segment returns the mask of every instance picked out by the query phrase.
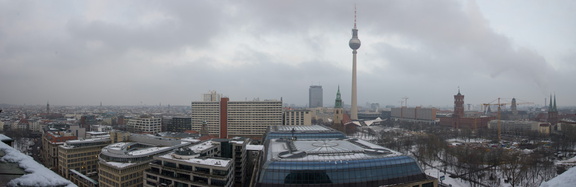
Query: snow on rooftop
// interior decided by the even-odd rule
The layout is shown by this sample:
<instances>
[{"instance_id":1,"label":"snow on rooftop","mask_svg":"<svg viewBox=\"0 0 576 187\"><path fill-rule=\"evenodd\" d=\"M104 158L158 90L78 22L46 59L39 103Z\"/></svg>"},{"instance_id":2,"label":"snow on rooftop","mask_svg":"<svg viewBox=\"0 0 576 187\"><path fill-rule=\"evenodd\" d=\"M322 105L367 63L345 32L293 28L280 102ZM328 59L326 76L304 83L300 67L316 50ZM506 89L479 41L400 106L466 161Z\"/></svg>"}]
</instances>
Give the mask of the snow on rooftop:
<instances>
[{"instance_id":1,"label":"snow on rooftop","mask_svg":"<svg viewBox=\"0 0 576 187\"><path fill-rule=\"evenodd\" d=\"M576 167L572 167L563 173L548 181L544 182L539 186L541 187L573 187L576 183Z\"/></svg>"},{"instance_id":2,"label":"snow on rooftop","mask_svg":"<svg viewBox=\"0 0 576 187\"><path fill-rule=\"evenodd\" d=\"M230 160L226 159L210 158L176 158L172 157L172 154L174 153L168 153L170 154L166 154L159 157L173 160L177 160L186 162L191 163L208 166L224 167L225 168L231 163Z\"/></svg>"},{"instance_id":3,"label":"snow on rooftop","mask_svg":"<svg viewBox=\"0 0 576 187\"><path fill-rule=\"evenodd\" d=\"M118 168L122 168L130 166L136 164L134 163L128 163L118 162L106 161L108 162L104 162L107 164Z\"/></svg>"},{"instance_id":4,"label":"snow on rooftop","mask_svg":"<svg viewBox=\"0 0 576 187\"><path fill-rule=\"evenodd\" d=\"M33 160L33 158L20 152L17 150L3 143L0 143L0 148L5 154L0 160L4 162L18 163L19 165L27 174L23 175L20 177L12 180L6 185L9 186L63 186L72 187L76 185L60 176L37 162Z\"/></svg>"},{"instance_id":5,"label":"snow on rooftop","mask_svg":"<svg viewBox=\"0 0 576 187\"><path fill-rule=\"evenodd\" d=\"M11 138L3 134L0 134L0 141L3 140L13 140Z\"/></svg>"},{"instance_id":6,"label":"snow on rooftop","mask_svg":"<svg viewBox=\"0 0 576 187\"><path fill-rule=\"evenodd\" d=\"M263 150L263 147L265 146L261 145L246 145L246 149L250 151L259 151Z\"/></svg>"},{"instance_id":7,"label":"snow on rooftop","mask_svg":"<svg viewBox=\"0 0 576 187\"><path fill-rule=\"evenodd\" d=\"M196 143L202 141L194 138L188 137L186 138L182 138L181 141L183 142L187 142Z\"/></svg>"},{"instance_id":8,"label":"snow on rooftop","mask_svg":"<svg viewBox=\"0 0 576 187\"><path fill-rule=\"evenodd\" d=\"M132 142L120 142L118 143L112 144L106 147L106 148L116 150L121 150L124 145L131 143Z\"/></svg>"},{"instance_id":9,"label":"snow on rooftop","mask_svg":"<svg viewBox=\"0 0 576 187\"><path fill-rule=\"evenodd\" d=\"M129 152L128 155L143 155L159 151L168 150L166 149L170 149L173 147L149 147L151 148L146 148L133 151Z\"/></svg>"},{"instance_id":10,"label":"snow on rooftop","mask_svg":"<svg viewBox=\"0 0 576 187\"><path fill-rule=\"evenodd\" d=\"M299 125L301 126L277 126L278 131L284 131L289 132L293 130L293 129L296 131L329 131L332 129L329 129L323 126L317 125L305 126Z\"/></svg>"},{"instance_id":11,"label":"snow on rooftop","mask_svg":"<svg viewBox=\"0 0 576 187\"><path fill-rule=\"evenodd\" d=\"M191 150L197 153L201 152L205 150L213 147L212 143L211 141L208 141L198 144L193 145L189 147Z\"/></svg>"}]
</instances>

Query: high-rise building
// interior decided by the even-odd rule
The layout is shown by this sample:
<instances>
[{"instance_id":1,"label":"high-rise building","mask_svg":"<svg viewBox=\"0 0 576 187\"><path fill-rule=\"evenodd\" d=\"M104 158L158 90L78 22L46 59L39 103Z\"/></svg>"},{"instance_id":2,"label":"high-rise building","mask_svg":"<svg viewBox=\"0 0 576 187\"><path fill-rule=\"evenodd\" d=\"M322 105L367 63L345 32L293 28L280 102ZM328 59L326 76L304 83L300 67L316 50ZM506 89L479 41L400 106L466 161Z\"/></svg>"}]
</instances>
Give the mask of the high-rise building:
<instances>
[{"instance_id":1,"label":"high-rise building","mask_svg":"<svg viewBox=\"0 0 576 187\"><path fill-rule=\"evenodd\" d=\"M323 107L323 91L322 86L318 85L311 85L309 89L309 108L312 108Z\"/></svg>"},{"instance_id":2,"label":"high-rise building","mask_svg":"<svg viewBox=\"0 0 576 187\"><path fill-rule=\"evenodd\" d=\"M260 139L266 131L267 127L277 125L282 125L283 121L283 116L282 101L272 100L258 101L260 100L250 101L231 101L227 98L221 98L220 102L192 102L191 105L192 130L200 131L202 127L202 123L206 121L209 134L213 135L217 135L221 138L225 138L238 136L256 139Z\"/></svg>"},{"instance_id":3,"label":"high-rise building","mask_svg":"<svg viewBox=\"0 0 576 187\"><path fill-rule=\"evenodd\" d=\"M215 91L210 91L209 93L203 94L203 101L214 102L216 102L220 100L222 96L223 95L219 94Z\"/></svg>"},{"instance_id":4,"label":"high-rise building","mask_svg":"<svg viewBox=\"0 0 576 187\"><path fill-rule=\"evenodd\" d=\"M357 49L361 46L361 42L358 38L358 30L356 27L356 11L355 9L354 22L354 27L352 30L352 37L349 42L349 46L352 50L353 58L352 80L352 84L351 113L350 118L353 120L358 120L357 95L357 77L356 72L357 72L356 68L357 60L356 54L357 56Z\"/></svg>"},{"instance_id":5,"label":"high-rise building","mask_svg":"<svg viewBox=\"0 0 576 187\"><path fill-rule=\"evenodd\" d=\"M160 132L161 132L161 118L149 117L142 117L138 118L130 119L127 124L127 129L129 132L138 133L145 133L154 134Z\"/></svg>"}]
</instances>

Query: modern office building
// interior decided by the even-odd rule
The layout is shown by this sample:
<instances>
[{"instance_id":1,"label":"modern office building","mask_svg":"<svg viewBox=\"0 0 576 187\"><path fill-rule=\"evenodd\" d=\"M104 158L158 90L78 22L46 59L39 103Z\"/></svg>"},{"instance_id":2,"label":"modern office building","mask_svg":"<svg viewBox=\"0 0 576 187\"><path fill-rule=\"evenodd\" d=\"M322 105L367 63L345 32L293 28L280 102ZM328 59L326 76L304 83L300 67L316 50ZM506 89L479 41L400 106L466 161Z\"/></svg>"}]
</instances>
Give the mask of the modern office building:
<instances>
[{"instance_id":1,"label":"modern office building","mask_svg":"<svg viewBox=\"0 0 576 187\"><path fill-rule=\"evenodd\" d=\"M103 147L109 145L111 141L109 136L103 136L99 138L80 140L69 140L58 147L58 173L79 186L98 186L98 155Z\"/></svg>"},{"instance_id":2,"label":"modern office building","mask_svg":"<svg viewBox=\"0 0 576 187\"><path fill-rule=\"evenodd\" d=\"M220 102L191 102L191 109L192 130L200 131L204 122L206 122L209 134L217 136L224 139L237 136L255 139L261 139L266 130L269 126L282 125L283 121L283 116L282 101L270 100L258 101L260 100L250 101L231 101L227 98L221 98Z\"/></svg>"},{"instance_id":3,"label":"modern office building","mask_svg":"<svg viewBox=\"0 0 576 187\"><path fill-rule=\"evenodd\" d=\"M143 133L154 134L160 132L161 132L161 118L150 117L146 117L144 116L139 118L129 119L129 120L127 124L127 129L129 132L136 133Z\"/></svg>"},{"instance_id":4,"label":"modern office building","mask_svg":"<svg viewBox=\"0 0 576 187\"><path fill-rule=\"evenodd\" d=\"M309 108L312 108L323 107L323 91L322 86L318 85L311 85L309 89Z\"/></svg>"},{"instance_id":5,"label":"modern office building","mask_svg":"<svg viewBox=\"0 0 576 187\"><path fill-rule=\"evenodd\" d=\"M183 132L189 130L191 130L192 122L191 117L173 117L171 123L167 125L167 131L172 132Z\"/></svg>"},{"instance_id":6,"label":"modern office building","mask_svg":"<svg viewBox=\"0 0 576 187\"><path fill-rule=\"evenodd\" d=\"M76 183L84 178L83 176L90 177L97 176L98 157L103 147L109 145L111 141L109 137L104 137L102 138L89 139L81 140L68 140L62 145L58 146L58 174ZM73 169L75 173L75 179L71 175Z\"/></svg>"},{"instance_id":7,"label":"modern office building","mask_svg":"<svg viewBox=\"0 0 576 187\"><path fill-rule=\"evenodd\" d=\"M143 171L149 168L149 164L153 159L154 156L167 153L183 146L189 145L189 143L182 143L182 140L168 139L149 135L133 134L128 137L131 142L121 142L112 144L102 148L101 152L98 157L99 160L98 165L99 186L105 187L126 186L143 186Z\"/></svg>"},{"instance_id":8,"label":"modern office building","mask_svg":"<svg viewBox=\"0 0 576 187\"><path fill-rule=\"evenodd\" d=\"M241 138L236 138L232 139L215 139L208 141L191 144L180 148L172 152L166 154L155 156L150 168L144 172L144 186L159 186L163 185L170 186L234 186L244 186L248 185L246 175L246 146L249 142L249 139Z\"/></svg>"},{"instance_id":9,"label":"modern office building","mask_svg":"<svg viewBox=\"0 0 576 187\"><path fill-rule=\"evenodd\" d=\"M312 115L310 110L284 110L284 125L312 125Z\"/></svg>"},{"instance_id":10,"label":"modern office building","mask_svg":"<svg viewBox=\"0 0 576 187\"><path fill-rule=\"evenodd\" d=\"M280 132L288 132L284 127L271 127L271 129L278 128L267 133L267 139L264 143L264 155L261 161L256 186L260 187L273 186L380 186L438 186L437 179L427 176L419 166L414 158L392 150L358 139L322 137L323 133L333 133L327 127L295 129L289 131L293 138L271 138Z\"/></svg>"}]
</instances>

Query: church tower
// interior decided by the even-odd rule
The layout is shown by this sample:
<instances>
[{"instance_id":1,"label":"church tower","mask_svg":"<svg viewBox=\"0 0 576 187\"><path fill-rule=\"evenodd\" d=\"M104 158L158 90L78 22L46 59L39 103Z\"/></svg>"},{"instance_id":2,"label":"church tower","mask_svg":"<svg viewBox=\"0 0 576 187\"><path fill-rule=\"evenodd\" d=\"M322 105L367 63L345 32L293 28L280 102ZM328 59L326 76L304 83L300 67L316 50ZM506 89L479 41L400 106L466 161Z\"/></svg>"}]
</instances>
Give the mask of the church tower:
<instances>
[{"instance_id":1,"label":"church tower","mask_svg":"<svg viewBox=\"0 0 576 187\"><path fill-rule=\"evenodd\" d=\"M552 126L555 126L558 122L558 112L556 104L556 99L555 94L553 100L552 99L552 95L550 95L550 103L548 111L548 122L550 122Z\"/></svg>"},{"instance_id":2,"label":"church tower","mask_svg":"<svg viewBox=\"0 0 576 187\"><path fill-rule=\"evenodd\" d=\"M333 120L333 128L334 128L341 131L342 132L346 131L342 122L343 121L344 113L342 101L339 86L338 88L337 95L335 101L335 105L333 113L334 113Z\"/></svg>"}]
</instances>

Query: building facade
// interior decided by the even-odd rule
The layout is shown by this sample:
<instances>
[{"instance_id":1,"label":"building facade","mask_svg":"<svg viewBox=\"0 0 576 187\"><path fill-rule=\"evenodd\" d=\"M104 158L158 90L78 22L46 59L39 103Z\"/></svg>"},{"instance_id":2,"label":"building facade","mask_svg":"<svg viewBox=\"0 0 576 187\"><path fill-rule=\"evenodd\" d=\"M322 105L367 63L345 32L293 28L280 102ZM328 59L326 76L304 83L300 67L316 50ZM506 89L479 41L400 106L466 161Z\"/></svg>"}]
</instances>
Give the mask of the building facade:
<instances>
[{"instance_id":1,"label":"building facade","mask_svg":"<svg viewBox=\"0 0 576 187\"><path fill-rule=\"evenodd\" d=\"M277 125L282 125L283 121L283 116L282 101L271 100L259 101L231 101L227 98L221 98L220 102L192 102L191 106L192 110L191 112L192 130L200 131L202 127L202 123L206 121L209 134L214 135L219 135L220 138L226 138L238 136L260 139L266 131L267 127Z\"/></svg>"},{"instance_id":2,"label":"building facade","mask_svg":"<svg viewBox=\"0 0 576 187\"><path fill-rule=\"evenodd\" d=\"M154 134L160 132L161 132L161 124L162 120L161 118L149 117L142 117L138 118L130 119L127 124L127 129L129 132L136 133L143 133Z\"/></svg>"},{"instance_id":3,"label":"building facade","mask_svg":"<svg viewBox=\"0 0 576 187\"><path fill-rule=\"evenodd\" d=\"M180 147L189 145L178 140L154 137L143 135L133 135L130 136L130 142L123 142L112 144L102 148L101 152L98 157L98 177L99 186L104 187L131 186L143 186L143 174L144 170L149 168L149 164L153 159L154 156L167 153Z\"/></svg>"},{"instance_id":4,"label":"building facade","mask_svg":"<svg viewBox=\"0 0 576 187\"><path fill-rule=\"evenodd\" d=\"M312 108L323 107L323 91L322 86L318 85L311 85L309 89L309 108Z\"/></svg>"},{"instance_id":5,"label":"building facade","mask_svg":"<svg viewBox=\"0 0 576 187\"><path fill-rule=\"evenodd\" d=\"M312 116L311 111L307 110L285 110L284 113L284 125L312 125Z\"/></svg>"},{"instance_id":6,"label":"building facade","mask_svg":"<svg viewBox=\"0 0 576 187\"><path fill-rule=\"evenodd\" d=\"M267 139L264 144L265 152L261 161L256 183L256 187L280 186L353 186L438 186L437 179L427 176L419 166L414 158L392 150L358 139L322 137L323 130L303 128L298 131L292 130L291 134L296 138L287 139L283 138L277 139ZM317 136L314 138L303 138L302 134Z\"/></svg>"},{"instance_id":7,"label":"building facade","mask_svg":"<svg viewBox=\"0 0 576 187\"><path fill-rule=\"evenodd\" d=\"M144 170L144 186L159 186L163 185L170 186L197 186L201 187L216 186L244 186L248 185L246 175L246 146L249 142L249 139L241 138L236 138L232 139L214 139L209 141L193 143L166 154L154 156L154 161L151 162L150 169Z\"/></svg>"},{"instance_id":8,"label":"building facade","mask_svg":"<svg viewBox=\"0 0 576 187\"><path fill-rule=\"evenodd\" d=\"M191 117L173 117L171 123L167 125L167 131L172 132L183 132L188 130L192 130L191 125L192 127L192 122Z\"/></svg>"},{"instance_id":9,"label":"building facade","mask_svg":"<svg viewBox=\"0 0 576 187\"><path fill-rule=\"evenodd\" d=\"M44 132L42 136L42 145L41 152L42 164L48 168L55 171L58 169L58 163L59 165L58 157L59 159L58 152L59 154L58 147L64 143L69 140L75 140L78 138L71 133L67 132L63 129L57 130L48 130L51 128L45 127Z\"/></svg>"},{"instance_id":10,"label":"building facade","mask_svg":"<svg viewBox=\"0 0 576 187\"><path fill-rule=\"evenodd\" d=\"M83 180L84 176L93 177L97 180L96 176L97 176L98 157L103 147L104 147L111 143L110 138L106 137L104 138L100 138L80 140L68 140L62 145L58 146L58 173L65 178L72 181L76 183Z\"/></svg>"}]
</instances>

